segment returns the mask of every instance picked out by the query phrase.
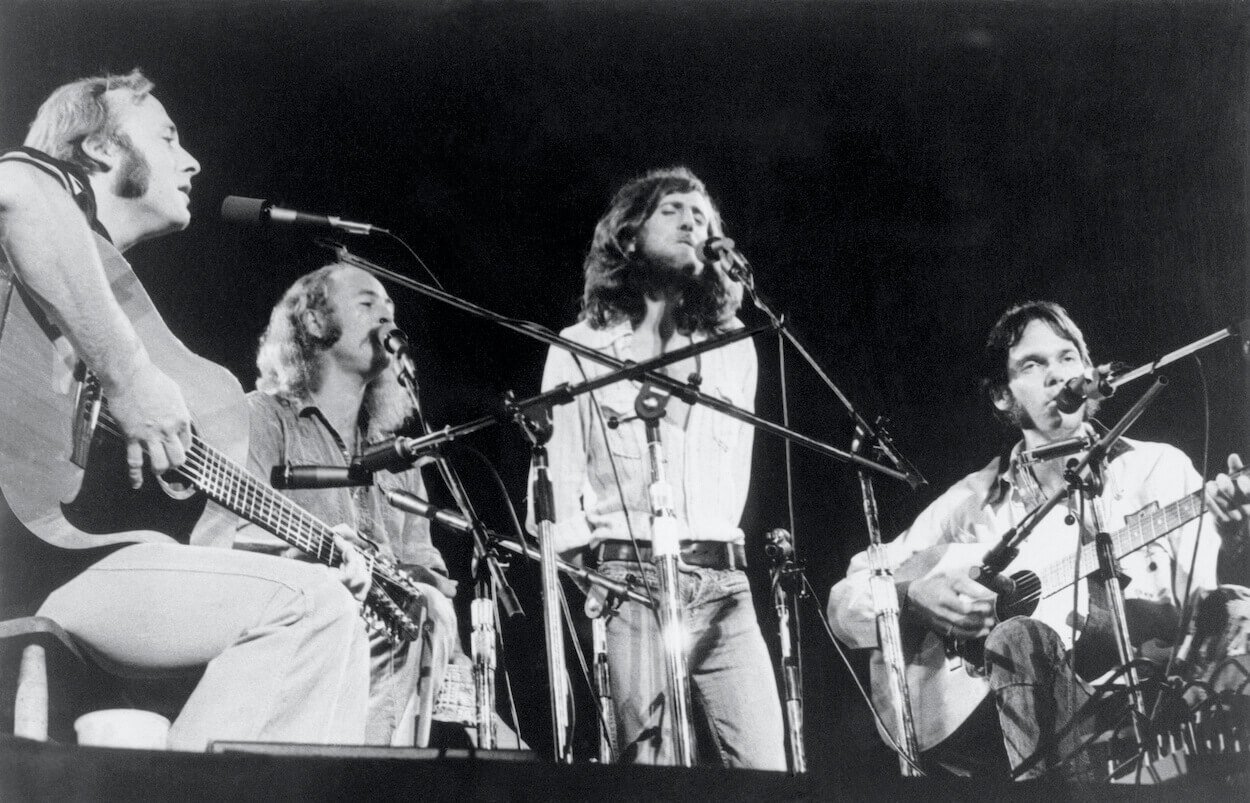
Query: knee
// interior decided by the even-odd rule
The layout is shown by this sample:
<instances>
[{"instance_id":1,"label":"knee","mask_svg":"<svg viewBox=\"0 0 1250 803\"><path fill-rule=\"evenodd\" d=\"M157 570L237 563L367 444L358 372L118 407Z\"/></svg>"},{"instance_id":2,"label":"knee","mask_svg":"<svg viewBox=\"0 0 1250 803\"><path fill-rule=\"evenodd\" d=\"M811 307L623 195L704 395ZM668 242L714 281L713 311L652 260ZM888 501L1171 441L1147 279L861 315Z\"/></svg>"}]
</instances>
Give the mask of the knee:
<instances>
[{"instance_id":1,"label":"knee","mask_svg":"<svg viewBox=\"0 0 1250 803\"><path fill-rule=\"evenodd\" d=\"M329 572L318 567L317 576L305 587L305 597L308 603L310 616L331 626L360 621L361 603L356 600L338 578Z\"/></svg>"},{"instance_id":2,"label":"knee","mask_svg":"<svg viewBox=\"0 0 1250 803\"><path fill-rule=\"evenodd\" d=\"M1033 618L1019 616L996 625L987 638L985 646L986 666L992 682L996 679L1018 679L1021 675L1033 671L1033 667L1051 665L1062 659L1064 649L1058 634L1049 626Z\"/></svg>"}]
</instances>

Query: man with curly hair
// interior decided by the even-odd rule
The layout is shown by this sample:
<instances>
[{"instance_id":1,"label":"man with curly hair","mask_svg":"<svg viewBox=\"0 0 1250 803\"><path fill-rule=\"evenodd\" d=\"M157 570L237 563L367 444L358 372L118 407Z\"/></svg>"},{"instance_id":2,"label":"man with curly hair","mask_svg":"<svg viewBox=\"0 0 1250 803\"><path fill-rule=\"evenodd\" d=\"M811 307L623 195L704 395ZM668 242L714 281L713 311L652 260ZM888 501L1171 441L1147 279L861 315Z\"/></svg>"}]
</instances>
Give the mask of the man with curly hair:
<instances>
[{"instance_id":1,"label":"man with curly hair","mask_svg":"<svg viewBox=\"0 0 1250 803\"><path fill-rule=\"evenodd\" d=\"M274 308L259 346L257 389L247 396L250 410L249 470L266 478L277 465L349 466L365 446L394 435L415 411L376 332L394 322L394 305L380 281L357 267L334 262L297 279ZM399 472L379 471L368 486L283 491L299 505L359 545L363 539L416 578L423 591L432 630L418 643L392 643L380 632L371 637L371 678L366 743L413 746L417 695L421 684L430 684L429 694L441 682L448 657L457 651L457 623L451 601L457 584L448 578L444 560L432 543L428 520L390 507L384 494L392 489L427 496L419 468ZM235 539L235 547L308 559L256 526L243 524Z\"/></svg>"},{"instance_id":2,"label":"man with curly hair","mask_svg":"<svg viewBox=\"0 0 1250 803\"><path fill-rule=\"evenodd\" d=\"M786 769L780 704L768 652L758 626L744 564L744 536L739 524L749 486L753 429L710 409L671 398L659 425L674 508L682 535L680 586L693 703L703 716L701 757L712 756L726 766L778 770ZM705 264L699 255L707 238L722 235L721 217L701 181L685 167L653 171L624 185L598 223L584 267L585 285L581 320L560 334L622 360L643 361L742 326L736 316L743 290L716 264ZM554 496L556 546L568 559L589 562L614 580L641 575L653 589L658 580L651 556L651 515L645 424L633 415L639 384L622 381L555 408L549 452ZM585 605L589 616L605 614L619 760L650 764L674 764L672 710L658 625L653 611L627 600L614 612L603 612L602 599L593 592ZM673 378L697 381L701 390L746 409L754 408L758 360L752 342L741 341L666 367ZM542 388L602 376L608 370L555 347L548 353Z\"/></svg>"}]
</instances>

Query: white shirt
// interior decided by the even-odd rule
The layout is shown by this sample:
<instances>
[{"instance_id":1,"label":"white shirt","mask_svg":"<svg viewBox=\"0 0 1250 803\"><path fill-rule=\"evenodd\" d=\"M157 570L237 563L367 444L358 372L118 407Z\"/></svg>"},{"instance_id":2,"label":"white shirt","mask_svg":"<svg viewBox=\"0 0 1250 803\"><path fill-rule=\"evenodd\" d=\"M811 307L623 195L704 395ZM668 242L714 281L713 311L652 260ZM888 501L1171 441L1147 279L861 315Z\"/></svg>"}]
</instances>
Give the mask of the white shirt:
<instances>
[{"instance_id":1,"label":"white shirt","mask_svg":"<svg viewBox=\"0 0 1250 803\"><path fill-rule=\"evenodd\" d=\"M553 434L547 446L555 507L555 544L560 552L597 545L601 540L629 540L631 527L637 540L650 540L649 466L644 422L635 418L634 405L641 384L635 382L618 382L553 408ZM667 477L683 540L744 542L739 524L749 488L753 427L700 405L690 406L672 397L660 427ZM699 355L700 391L753 412L758 361L751 341L740 341ZM583 321L560 332L562 336L623 360L633 360L633 329L628 319L600 330ZM588 360L578 360L562 348L549 351L542 383L544 392L563 383L574 385L603 375L611 369ZM697 343L707 339L706 333L696 332L689 341ZM534 530L532 501L528 518L530 530ZM735 318L728 328L740 328L743 324ZM615 428L606 425L614 417L619 423Z\"/></svg>"}]
</instances>

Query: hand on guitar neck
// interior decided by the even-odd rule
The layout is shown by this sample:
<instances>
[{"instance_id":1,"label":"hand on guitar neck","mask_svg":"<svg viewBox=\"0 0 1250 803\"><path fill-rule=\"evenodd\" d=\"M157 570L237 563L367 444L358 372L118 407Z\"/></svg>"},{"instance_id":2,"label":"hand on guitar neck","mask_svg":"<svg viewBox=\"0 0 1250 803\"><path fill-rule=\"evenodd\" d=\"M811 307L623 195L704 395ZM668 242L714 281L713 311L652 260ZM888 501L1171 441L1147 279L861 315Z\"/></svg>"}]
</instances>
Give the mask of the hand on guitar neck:
<instances>
[{"instance_id":1,"label":"hand on guitar neck","mask_svg":"<svg viewBox=\"0 0 1250 803\"><path fill-rule=\"evenodd\" d=\"M1226 548L1236 549L1244 546L1250 534L1248 526L1250 519L1250 476L1240 472L1243 468L1243 462L1237 454L1230 454L1228 461L1228 473L1220 474L1206 485L1207 504Z\"/></svg>"},{"instance_id":2,"label":"hand on guitar neck","mask_svg":"<svg viewBox=\"0 0 1250 803\"><path fill-rule=\"evenodd\" d=\"M902 601L902 608L913 623L921 625L946 638L972 639L986 636L995 623L994 593L964 573L940 572L911 581L907 588L906 599Z\"/></svg>"},{"instance_id":3,"label":"hand on guitar neck","mask_svg":"<svg viewBox=\"0 0 1250 803\"><path fill-rule=\"evenodd\" d=\"M354 545L360 543L355 532L345 525L339 525L334 528L334 543L342 553L344 559L334 570L342 583L357 601L364 602L372 582L372 572L368 560Z\"/></svg>"}]
</instances>

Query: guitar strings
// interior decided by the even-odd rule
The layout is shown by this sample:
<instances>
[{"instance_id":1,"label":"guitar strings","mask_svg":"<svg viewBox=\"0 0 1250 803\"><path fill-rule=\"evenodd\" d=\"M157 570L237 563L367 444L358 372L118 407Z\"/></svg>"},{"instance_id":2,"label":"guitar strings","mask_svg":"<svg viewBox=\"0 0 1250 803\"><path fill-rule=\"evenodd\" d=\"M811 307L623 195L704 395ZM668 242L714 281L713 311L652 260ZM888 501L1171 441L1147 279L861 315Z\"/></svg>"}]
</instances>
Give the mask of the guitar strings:
<instances>
[{"instance_id":1,"label":"guitar strings","mask_svg":"<svg viewBox=\"0 0 1250 803\"><path fill-rule=\"evenodd\" d=\"M207 492L215 489L234 513L242 515L240 509L249 505L262 511L256 518L268 518L271 525L291 534L293 544L333 567L343 560L342 552L332 540L333 530L284 496L265 487L253 476L236 463L193 433L191 446L187 451L187 460L178 471ZM391 589L408 594L418 593L391 573L392 567L378 555L372 555L370 561L370 574ZM97 426L113 436L123 437L114 420L107 411L101 411ZM266 522L256 521L263 526Z\"/></svg>"},{"instance_id":2,"label":"guitar strings","mask_svg":"<svg viewBox=\"0 0 1250 803\"><path fill-rule=\"evenodd\" d=\"M333 530L286 497L267 488L238 464L192 433L192 444L186 453L186 460L178 471L208 494L222 497L222 503L240 516L250 501L253 511L259 508L262 512L250 518L268 529L278 529L291 534L290 542L332 567L343 561L343 553L333 541ZM404 581L397 569L379 556L373 554L368 562L372 581L367 600L382 609L384 629L393 635L399 631L412 635L416 630L406 611L407 600L397 601L395 597L423 597L422 592ZM120 439L122 435L108 411L101 411L97 426ZM267 515L269 522L259 521Z\"/></svg>"}]
</instances>

